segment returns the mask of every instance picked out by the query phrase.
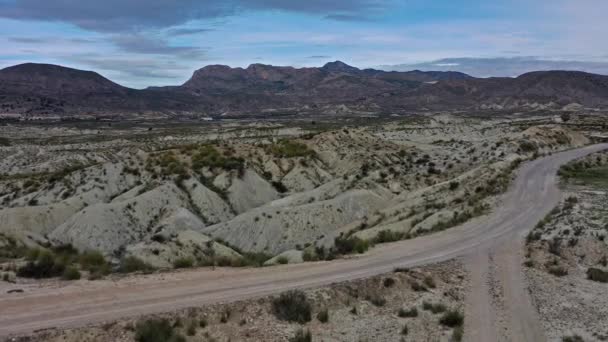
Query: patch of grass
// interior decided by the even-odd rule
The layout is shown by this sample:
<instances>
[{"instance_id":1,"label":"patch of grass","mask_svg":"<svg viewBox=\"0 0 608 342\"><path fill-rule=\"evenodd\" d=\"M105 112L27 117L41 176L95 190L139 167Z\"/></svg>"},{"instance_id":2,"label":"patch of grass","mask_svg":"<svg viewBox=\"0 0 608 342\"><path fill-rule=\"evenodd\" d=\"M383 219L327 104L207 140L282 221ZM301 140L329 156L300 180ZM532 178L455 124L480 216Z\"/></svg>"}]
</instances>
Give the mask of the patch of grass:
<instances>
[{"instance_id":1,"label":"patch of grass","mask_svg":"<svg viewBox=\"0 0 608 342\"><path fill-rule=\"evenodd\" d=\"M439 323L445 326L452 327L452 328L462 326L464 322L464 315L460 312L456 310L450 310L445 312L442 316L439 321Z\"/></svg>"},{"instance_id":2,"label":"patch of grass","mask_svg":"<svg viewBox=\"0 0 608 342\"><path fill-rule=\"evenodd\" d=\"M311 321L312 310L312 306L305 294L305 293L299 290L294 290L283 293L272 301L273 312L278 319L291 322L304 323Z\"/></svg>"},{"instance_id":3,"label":"patch of grass","mask_svg":"<svg viewBox=\"0 0 608 342\"><path fill-rule=\"evenodd\" d=\"M135 340L138 342L185 342L186 340L183 336L176 332L173 326L169 322L168 320L162 319L149 319L151 320L140 321L135 328Z\"/></svg>"},{"instance_id":4,"label":"patch of grass","mask_svg":"<svg viewBox=\"0 0 608 342\"><path fill-rule=\"evenodd\" d=\"M602 270L597 268L589 268L587 271L587 279L598 282L604 283L608 283L608 272Z\"/></svg>"}]
</instances>

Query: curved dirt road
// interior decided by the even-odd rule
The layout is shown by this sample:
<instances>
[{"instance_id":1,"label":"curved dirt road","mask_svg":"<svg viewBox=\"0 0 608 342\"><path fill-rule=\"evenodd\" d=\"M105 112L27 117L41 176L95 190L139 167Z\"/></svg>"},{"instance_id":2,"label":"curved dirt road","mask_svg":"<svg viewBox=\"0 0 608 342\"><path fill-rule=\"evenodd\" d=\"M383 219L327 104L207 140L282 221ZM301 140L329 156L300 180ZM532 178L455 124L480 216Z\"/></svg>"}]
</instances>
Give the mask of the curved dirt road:
<instances>
[{"instance_id":1,"label":"curved dirt road","mask_svg":"<svg viewBox=\"0 0 608 342\"><path fill-rule=\"evenodd\" d=\"M397 266L409 267L442 261L461 256L467 256L466 260L471 260L472 268L484 273L483 264L479 269L475 265L486 257L507 249L506 260L503 283L505 302L512 301L511 305L505 308L508 337L502 332L497 332L493 315L486 312L493 309L482 289L468 298L466 328L469 339L480 341L504 340L521 341L538 341L543 339L521 280L517 252L511 250L518 248L521 237L558 203L560 195L556 180L556 171L562 163L608 147L607 143L564 152L530 162L522 166L512 187L502 198L502 205L490 215L475 219L461 226L431 235L381 246L370 251L365 256L328 262L322 262L254 269L240 269L194 270L169 274L159 274L126 279L115 282L109 280L87 283L78 282L55 288L25 288L25 293L0 294L0 337L15 334L30 333L36 330L57 327L72 327L113 320L123 317L166 311L217 302L238 300L280 292L293 288L315 287L337 282L372 276L392 271ZM483 276L480 283L473 280L474 286L483 286Z\"/></svg>"}]
</instances>

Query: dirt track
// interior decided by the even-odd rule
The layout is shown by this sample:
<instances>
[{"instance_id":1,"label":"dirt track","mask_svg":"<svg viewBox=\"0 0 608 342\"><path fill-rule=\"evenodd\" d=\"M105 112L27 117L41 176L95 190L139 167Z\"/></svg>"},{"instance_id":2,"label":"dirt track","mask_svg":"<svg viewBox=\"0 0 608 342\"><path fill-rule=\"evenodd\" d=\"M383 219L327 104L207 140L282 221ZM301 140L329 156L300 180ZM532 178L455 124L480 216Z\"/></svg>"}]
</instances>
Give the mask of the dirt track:
<instances>
[{"instance_id":1,"label":"dirt track","mask_svg":"<svg viewBox=\"0 0 608 342\"><path fill-rule=\"evenodd\" d=\"M414 266L466 256L472 270L473 287L468 299L466 321L467 340L482 341L502 340L517 341L540 341L543 337L521 278L519 249L524 234L557 204L561 195L557 185L556 171L560 165L572 159L600 150L608 148L608 143L555 154L526 164L519 170L517 179L509 191L502 197L502 205L490 215L475 219L461 226L436 234L377 247L364 256L342 260L256 269L236 269L196 270L131 278L118 281L78 282L57 288L26 288L24 293L0 294L0 336L25 333L52 327L72 327L112 320L122 317L165 311L217 302L238 300L280 292L292 288L313 287L385 273L398 266ZM502 294L496 298L494 291L499 288Z\"/></svg>"}]
</instances>

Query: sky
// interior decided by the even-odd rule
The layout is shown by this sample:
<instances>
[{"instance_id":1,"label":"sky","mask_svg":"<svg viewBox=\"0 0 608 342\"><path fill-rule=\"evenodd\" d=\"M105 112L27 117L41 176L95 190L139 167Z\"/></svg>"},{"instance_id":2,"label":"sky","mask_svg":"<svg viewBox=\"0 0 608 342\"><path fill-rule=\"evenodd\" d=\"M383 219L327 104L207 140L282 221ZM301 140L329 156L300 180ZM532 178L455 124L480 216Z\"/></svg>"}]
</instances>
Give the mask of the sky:
<instances>
[{"instance_id":1,"label":"sky","mask_svg":"<svg viewBox=\"0 0 608 342\"><path fill-rule=\"evenodd\" d=\"M608 71L608 44L604 43L608 30L608 1L602 0L255 0L0 0L0 68L26 62L49 63L96 71L120 84L136 88L151 86L181 84L189 78L194 70L210 64L224 64L236 67L259 63L300 67L320 66L329 61L339 60L361 68L382 66L387 69L418 67L422 69L465 69L476 76L515 76L532 68L571 68L596 72Z\"/></svg>"}]
</instances>

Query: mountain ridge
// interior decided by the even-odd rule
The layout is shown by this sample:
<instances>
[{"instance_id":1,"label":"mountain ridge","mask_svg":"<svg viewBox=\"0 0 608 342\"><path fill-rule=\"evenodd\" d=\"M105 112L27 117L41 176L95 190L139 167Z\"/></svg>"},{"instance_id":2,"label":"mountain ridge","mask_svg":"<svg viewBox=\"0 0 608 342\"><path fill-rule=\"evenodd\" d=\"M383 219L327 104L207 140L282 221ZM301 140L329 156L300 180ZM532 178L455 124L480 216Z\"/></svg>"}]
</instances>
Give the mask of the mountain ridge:
<instances>
[{"instance_id":1,"label":"mountain ridge","mask_svg":"<svg viewBox=\"0 0 608 342\"><path fill-rule=\"evenodd\" d=\"M600 108L608 107L608 77L577 71L542 71L526 73L514 78L476 78L463 73L450 71L425 71L415 70L404 72L360 69L336 60L321 67L307 67L275 66L263 64L252 64L245 68L216 65L209 65L194 71L190 79L178 86L154 87L139 90L122 86L93 71L87 71L49 64L24 63L0 70L0 114L71 116L86 113L93 115L115 114L160 113L164 115L252 115L272 111L291 113L332 114L338 108L350 108L350 112L397 113L414 110L455 110L492 109L497 110L558 108L574 103L587 107Z\"/></svg>"}]
</instances>

